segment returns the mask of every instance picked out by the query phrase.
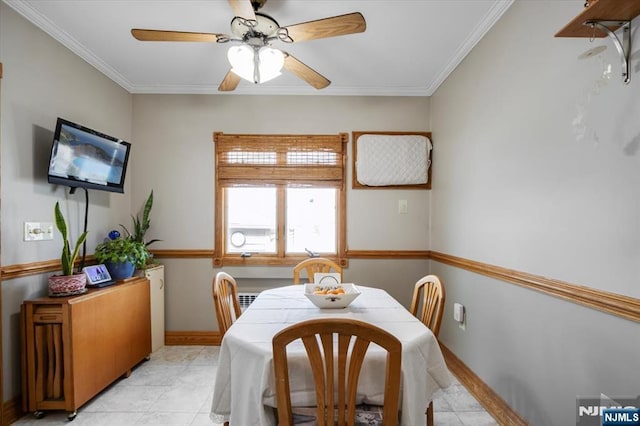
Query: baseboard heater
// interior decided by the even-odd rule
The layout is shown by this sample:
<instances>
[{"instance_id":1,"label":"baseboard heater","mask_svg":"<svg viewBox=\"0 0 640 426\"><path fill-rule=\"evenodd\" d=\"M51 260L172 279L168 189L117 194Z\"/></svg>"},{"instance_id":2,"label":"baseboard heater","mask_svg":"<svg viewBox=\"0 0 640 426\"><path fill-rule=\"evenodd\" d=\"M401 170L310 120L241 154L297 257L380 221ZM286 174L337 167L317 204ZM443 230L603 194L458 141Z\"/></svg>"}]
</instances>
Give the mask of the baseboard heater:
<instances>
[{"instance_id":1,"label":"baseboard heater","mask_svg":"<svg viewBox=\"0 0 640 426\"><path fill-rule=\"evenodd\" d=\"M244 292L246 293L238 293L238 297L242 313L254 300L255 300L259 293L250 293Z\"/></svg>"}]
</instances>

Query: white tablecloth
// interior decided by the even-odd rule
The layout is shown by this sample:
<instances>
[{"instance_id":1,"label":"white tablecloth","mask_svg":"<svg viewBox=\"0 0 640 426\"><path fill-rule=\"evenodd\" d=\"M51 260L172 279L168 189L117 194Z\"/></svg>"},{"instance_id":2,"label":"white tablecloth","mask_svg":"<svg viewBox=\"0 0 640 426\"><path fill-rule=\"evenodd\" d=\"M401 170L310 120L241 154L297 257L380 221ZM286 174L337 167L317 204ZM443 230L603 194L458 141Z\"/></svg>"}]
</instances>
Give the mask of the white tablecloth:
<instances>
[{"instance_id":1,"label":"white tablecloth","mask_svg":"<svg viewBox=\"0 0 640 426\"><path fill-rule=\"evenodd\" d=\"M362 293L345 309L318 309L304 295L304 285L294 285L263 291L225 334L222 342L214 388L211 417L216 422L230 421L231 426L263 426L276 424L274 407L276 406L275 387L272 358L272 339L275 334L294 323L313 318L348 318L368 322L388 331L403 343L402 362L402 404L401 425L413 426L426 424L425 411L437 390L449 386L451 378L436 339L432 332L386 292L380 289L358 286ZM289 362L293 406L315 406L315 388L303 345L295 342L289 352ZM381 405L384 379L384 353L379 347L371 346L365 359L358 387L358 400ZM300 354L292 357L292 352Z\"/></svg>"}]
</instances>

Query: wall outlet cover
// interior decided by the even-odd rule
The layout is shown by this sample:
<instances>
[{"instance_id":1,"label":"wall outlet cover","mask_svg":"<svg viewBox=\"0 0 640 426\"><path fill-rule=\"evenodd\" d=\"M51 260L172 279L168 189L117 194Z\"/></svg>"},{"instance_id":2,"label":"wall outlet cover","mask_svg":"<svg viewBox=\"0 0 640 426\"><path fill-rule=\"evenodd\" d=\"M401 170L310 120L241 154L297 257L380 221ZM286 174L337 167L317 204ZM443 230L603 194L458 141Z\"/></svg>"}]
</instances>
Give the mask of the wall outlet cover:
<instances>
[{"instance_id":1,"label":"wall outlet cover","mask_svg":"<svg viewBox=\"0 0 640 426\"><path fill-rule=\"evenodd\" d=\"M454 320L460 323L464 323L464 307L462 304L458 303L454 303Z\"/></svg>"}]
</instances>

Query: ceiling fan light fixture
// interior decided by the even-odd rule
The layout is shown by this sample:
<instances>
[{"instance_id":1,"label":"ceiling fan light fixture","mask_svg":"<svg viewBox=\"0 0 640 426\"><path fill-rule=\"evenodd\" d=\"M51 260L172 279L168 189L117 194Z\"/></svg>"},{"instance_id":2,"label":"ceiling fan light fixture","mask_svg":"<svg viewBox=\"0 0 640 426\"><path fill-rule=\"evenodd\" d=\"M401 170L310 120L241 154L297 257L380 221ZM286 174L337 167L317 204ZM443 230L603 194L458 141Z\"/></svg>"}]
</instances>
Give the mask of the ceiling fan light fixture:
<instances>
[{"instance_id":1,"label":"ceiling fan light fixture","mask_svg":"<svg viewBox=\"0 0 640 426\"><path fill-rule=\"evenodd\" d=\"M279 76L284 65L284 55L280 50L274 49L268 46L264 46L258 49L245 44L230 47L227 56L232 67L231 71L246 80L258 84L271 80Z\"/></svg>"},{"instance_id":2,"label":"ceiling fan light fixture","mask_svg":"<svg viewBox=\"0 0 640 426\"><path fill-rule=\"evenodd\" d=\"M229 62L232 68L231 71L246 80L253 82L254 72L254 56L255 54L253 48L247 45L231 46L227 54Z\"/></svg>"},{"instance_id":3,"label":"ceiling fan light fixture","mask_svg":"<svg viewBox=\"0 0 640 426\"><path fill-rule=\"evenodd\" d=\"M281 70L284 65L284 56L282 51L266 46L259 49L258 54L259 78L261 83L271 80L281 75Z\"/></svg>"}]
</instances>

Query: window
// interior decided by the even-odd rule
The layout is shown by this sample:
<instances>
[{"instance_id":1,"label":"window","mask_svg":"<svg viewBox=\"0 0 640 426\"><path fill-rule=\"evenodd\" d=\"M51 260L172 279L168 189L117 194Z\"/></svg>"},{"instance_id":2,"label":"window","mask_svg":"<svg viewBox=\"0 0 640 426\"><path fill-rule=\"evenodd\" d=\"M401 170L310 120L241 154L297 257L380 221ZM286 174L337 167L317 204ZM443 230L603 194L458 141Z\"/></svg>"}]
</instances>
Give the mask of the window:
<instances>
[{"instance_id":1,"label":"window","mask_svg":"<svg viewBox=\"0 0 640 426\"><path fill-rule=\"evenodd\" d=\"M230 135L214 132L216 156L215 261L216 266L250 264L294 265L312 252L345 264L345 174L347 134L327 135Z\"/></svg>"}]
</instances>

